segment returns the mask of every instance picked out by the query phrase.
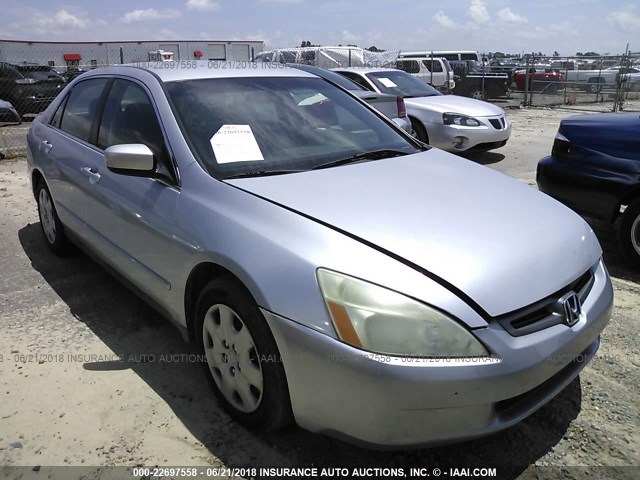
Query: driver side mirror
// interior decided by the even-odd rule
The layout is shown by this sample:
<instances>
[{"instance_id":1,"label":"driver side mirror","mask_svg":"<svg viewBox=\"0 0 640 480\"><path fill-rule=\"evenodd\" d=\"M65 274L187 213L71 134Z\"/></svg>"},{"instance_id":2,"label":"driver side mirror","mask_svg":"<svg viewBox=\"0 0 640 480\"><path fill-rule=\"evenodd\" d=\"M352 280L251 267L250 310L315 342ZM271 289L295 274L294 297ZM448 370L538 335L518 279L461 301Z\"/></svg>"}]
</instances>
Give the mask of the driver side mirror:
<instances>
[{"instance_id":1,"label":"driver side mirror","mask_svg":"<svg viewBox=\"0 0 640 480\"><path fill-rule=\"evenodd\" d=\"M140 174L147 174L155 171L155 164L154 155L150 148L143 144L123 144L110 146L105 151L106 161L106 165L109 169L119 171L119 173Z\"/></svg>"}]
</instances>

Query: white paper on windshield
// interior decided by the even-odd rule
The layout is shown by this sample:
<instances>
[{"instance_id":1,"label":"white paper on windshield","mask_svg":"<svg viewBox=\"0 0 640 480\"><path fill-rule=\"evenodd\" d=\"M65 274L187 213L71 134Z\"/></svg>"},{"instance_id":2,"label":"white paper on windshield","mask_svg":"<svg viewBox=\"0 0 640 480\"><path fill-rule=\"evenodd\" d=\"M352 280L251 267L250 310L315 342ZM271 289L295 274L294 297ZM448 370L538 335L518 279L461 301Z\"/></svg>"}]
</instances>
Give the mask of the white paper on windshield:
<instances>
[{"instance_id":1,"label":"white paper on windshield","mask_svg":"<svg viewBox=\"0 0 640 480\"><path fill-rule=\"evenodd\" d=\"M397 87L397 84L396 84L391 80L387 78L378 78L379 81L385 86L389 88L392 88Z\"/></svg>"},{"instance_id":2,"label":"white paper on windshield","mask_svg":"<svg viewBox=\"0 0 640 480\"><path fill-rule=\"evenodd\" d=\"M220 164L251 161L263 161L264 159L258 144L252 131L250 125L223 125L213 136L210 140L211 145L217 161Z\"/></svg>"}]
</instances>

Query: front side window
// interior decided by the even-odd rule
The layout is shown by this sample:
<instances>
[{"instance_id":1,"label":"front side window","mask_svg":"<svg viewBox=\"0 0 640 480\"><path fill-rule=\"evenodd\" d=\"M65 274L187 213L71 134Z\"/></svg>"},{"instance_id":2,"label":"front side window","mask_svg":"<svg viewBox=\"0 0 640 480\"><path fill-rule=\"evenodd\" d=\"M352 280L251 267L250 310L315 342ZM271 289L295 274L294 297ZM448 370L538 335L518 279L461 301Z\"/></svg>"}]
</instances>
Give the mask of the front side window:
<instances>
[{"instance_id":1,"label":"front side window","mask_svg":"<svg viewBox=\"0 0 640 480\"><path fill-rule=\"evenodd\" d=\"M101 96L108 80L100 78L83 81L77 84L69 94L59 127L64 131L84 141L90 142L90 137L91 127L95 118L99 104Z\"/></svg>"},{"instance_id":2,"label":"front side window","mask_svg":"<svg viewBox=\"0 0 640 480\"><path fill-rule=\"evenodd\" d=\"M262 174L306 170L366 152L388 149L405 153L415 153L417 148L393 128L346 92L320 78L298 77L271 78L267 77L227 78L192 80L168 83L167 90L175 105L186 135L196 156L212 175L222 179L247 174Z\"/></svg>"},{"instance_id":3,"label":"front side window","mask_svg":"<svg viewBox=\"0 0 640 480\"><path fill-rule=\"evenodd\" d=\"M172 170L170 156L166 147L163 134L156 114L150 99L144 89L139 85L131 81L116 79L113 84L106 102L98 134L98 145L102 150L114 145L127 144L144 144L153 152L159 172L171 176Z\"/></svg>"}]
</instances>

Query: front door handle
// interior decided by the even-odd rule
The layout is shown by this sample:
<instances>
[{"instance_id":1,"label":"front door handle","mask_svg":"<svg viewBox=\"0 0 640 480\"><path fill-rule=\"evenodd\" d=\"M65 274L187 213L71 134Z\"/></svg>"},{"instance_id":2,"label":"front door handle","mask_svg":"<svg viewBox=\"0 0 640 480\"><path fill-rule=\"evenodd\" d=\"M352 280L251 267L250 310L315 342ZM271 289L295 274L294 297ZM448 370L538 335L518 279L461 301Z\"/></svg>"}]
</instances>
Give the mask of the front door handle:
<instances>
[{"instance_id":1,"label":"front door handle","mask_svg":"<svg viewBox=\"0 0 640 480\"><path fill-rule=\"evenodd\" d=\"M89 167L83 167L81 170L84 175L88 177L91 184L93 185L97 183L100 179L101 177L99 173L93 171L93 169Z\"/></svg>"}]
</instances>

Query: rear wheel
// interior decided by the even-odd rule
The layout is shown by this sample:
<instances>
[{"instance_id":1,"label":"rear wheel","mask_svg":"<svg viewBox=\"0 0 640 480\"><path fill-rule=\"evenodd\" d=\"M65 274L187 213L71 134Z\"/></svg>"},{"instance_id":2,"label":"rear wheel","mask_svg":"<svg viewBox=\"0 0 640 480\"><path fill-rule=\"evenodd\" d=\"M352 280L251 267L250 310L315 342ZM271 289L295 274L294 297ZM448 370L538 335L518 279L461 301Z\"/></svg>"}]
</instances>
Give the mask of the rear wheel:
<instances>
[{"instance_id":1,"label":"rear wheel","mask_svg":"<svg viewBox=\"0 0 640 480\"><path fill-rule=\"evenodd\" d=\"M637 266L640 266L640 199L627 207L622 217L618 232L618 238L620 247L627 259Z\"/></svg>"},{"instance_id":2,"label":"rear wheel","mask_svg":"<svg viewBox=\"0 0 640 480\"><path fill-rule=\"evenodd\" d=\"M265 319L252 297L239 282L229 277L222 277L211 282L200 295L197 306L196 338L202 351L206 356L206 370L211 386L223 407L235 420L249 428L260 431L272 431L285 426L293 420L285 373L277 346Z\"/></svg>"},{"instance_id":3,"label":"rear wheel","mask_svg":"<svg viewBox=\"0 0 640 480\"><path fill-rule=\"evenodd\" d=\"M591 79L588 84L587 87L587 92L590 93L595 94L600 93L602 87L598 80L596 79Z\"/></svg>"},{"instance_id":4,"label":"rear wheel","mask_svg":"<svg viewBox=\"0 0 640 480\"><path fill-rule=\"evenodd\" d=\"M43 180L39 180L36 190L36 195L41 226L48 247L57 255L63 255L69 252L70 248L70 243L66 236L63 225L60 221L48 188Z\"/></svg>"},{"instance_id":5,"label":"rear wheel","mask_svg":"<svg viewBox=\"0 0 640 480\"><path fill-rule=\"evenodd\" d=\"M482 90L473 90L475 91L470 91L469 96L471 98L478 100L484 100L485 98L485 96Z\"/></svg>"}]
</instances>

